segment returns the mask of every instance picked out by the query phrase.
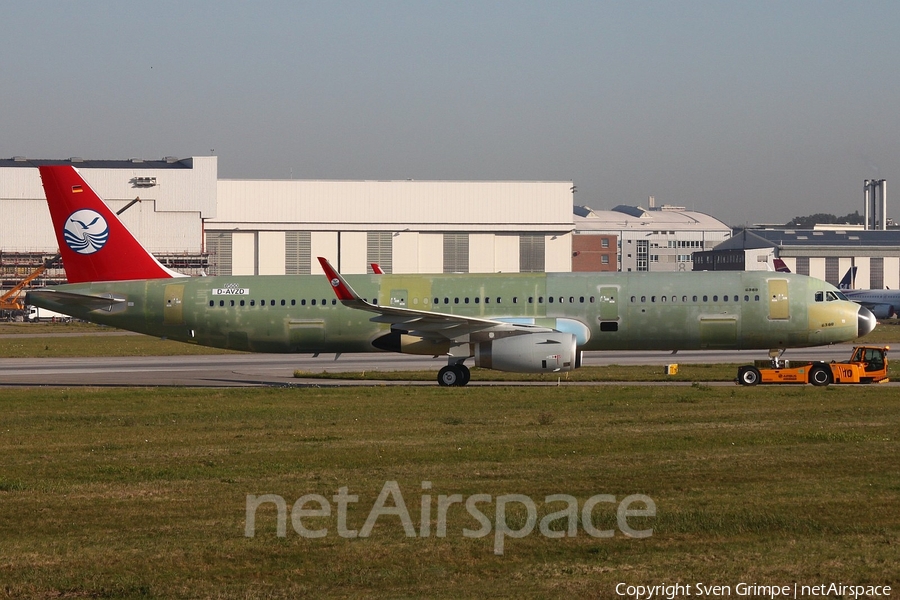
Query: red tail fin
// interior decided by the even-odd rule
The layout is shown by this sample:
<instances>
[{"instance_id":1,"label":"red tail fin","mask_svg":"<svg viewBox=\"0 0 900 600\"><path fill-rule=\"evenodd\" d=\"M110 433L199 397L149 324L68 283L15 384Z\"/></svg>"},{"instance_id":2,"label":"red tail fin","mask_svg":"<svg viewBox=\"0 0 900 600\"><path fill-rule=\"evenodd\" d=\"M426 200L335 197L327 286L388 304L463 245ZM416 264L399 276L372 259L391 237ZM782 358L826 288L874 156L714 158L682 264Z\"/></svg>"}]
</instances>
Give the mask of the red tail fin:
<instances>
[{"instance_id":1,"label":"red tail fin","mask_svg":"<svg viewBox=\"0 0 900 600\"><path fill-rule=\"evenodd\" d=\"M41 166L39 168L67 278L70 283L167 278L181 276L162 265L138 242L72 166Z\"/></svg>"},{"instance_id":2,"label":"red tail fin","mask_svg":"<svg viewBox=\"0 0 900 600\"><path fill-rule=\"evenodd\" d=\"M781 258L774 258L773 261L774 268L776 272L782 272L791 273L790 269Z\"/></svg>"}]
</instances>

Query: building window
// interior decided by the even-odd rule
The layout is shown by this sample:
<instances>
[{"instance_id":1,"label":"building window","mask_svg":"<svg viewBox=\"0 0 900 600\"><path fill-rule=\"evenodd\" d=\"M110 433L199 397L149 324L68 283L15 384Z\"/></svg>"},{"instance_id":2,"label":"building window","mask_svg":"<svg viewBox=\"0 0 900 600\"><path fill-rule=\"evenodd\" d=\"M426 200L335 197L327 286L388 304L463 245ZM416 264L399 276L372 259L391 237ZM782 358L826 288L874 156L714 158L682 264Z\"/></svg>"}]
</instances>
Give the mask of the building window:
<instances>
[{"instance_id":1,"label":"building window","mask_svg":"<svg viewBox=\"0 0 900 600\"><path fill-rule=\"evenodd\" d=\"M443 273L468 273L469 269L469 236L465 233L445 233L443 237Z\"/></svg>"},{"instance_id":2,"label":"building window","mask_svg":"<svg viewBox=\"0 0 900 600\"><path fill-rule=\"evenodd\" d=\"M609 263L609 255L602 255L601 258L601 263L605 265L608 265Z\"/></svg>"},{"instance_id":3,"label":"building window","mask_svg":"<svg viewBox=\"0 0 900 600\"><path fill-rule=\"evenodd\" d=\"M648 271L648 256L649 242L646 240L637 240L636 247L636 271Z\"/></svg>"},{"instance_id":4,"label":"building window","mask_svg":"<svg viewBox=\"0 0 900 600\"><path fill-rule=\"evenodd\" d=\"M609 248L609 239L607 238L602 238L601 241L601 247L604 248Z\"/></svg>"},{"instance_id":5,"label":"building window","mask_svg":"<svg viewBox=\"0 0 900 600\"><path fill-rule=\"evenodd\" d=\"M231 232L207 232L206 237L206 247L209 254L209 275L214 276L230 276L232 273L232 236Z\"/></svg>"},{"instance_id":6,"label":"building window","mask_svg":"<svg viewBox=\"0 0 900 600\"><path fill-rule=\"evenodd\" d=\"M285 234L285 273L289 275L307 274L311 274L311 233L307 231L287 231Z\"/></svg>"},{"instance_id":7,"label":"building window","mask_svg":"<svg viewBox=\"0 0 900 600\"><path fill-rule=\"evenodd\" d=\"M519 255L520 272L543 272L545 269L545 237L542 235L521 235L519 239Z\"/></svg>"},{"instance_id":8,"label":"building window","mask_svg":"<svg viewBox=\"0 0 900 600\"><path fill-rule=\"evenodd\" d=\"M392 273L392 241L393 237L392 232L367 232L367 272L373 273L371 263L377 263L384 273Z\"/></svg>"}]
</instances>

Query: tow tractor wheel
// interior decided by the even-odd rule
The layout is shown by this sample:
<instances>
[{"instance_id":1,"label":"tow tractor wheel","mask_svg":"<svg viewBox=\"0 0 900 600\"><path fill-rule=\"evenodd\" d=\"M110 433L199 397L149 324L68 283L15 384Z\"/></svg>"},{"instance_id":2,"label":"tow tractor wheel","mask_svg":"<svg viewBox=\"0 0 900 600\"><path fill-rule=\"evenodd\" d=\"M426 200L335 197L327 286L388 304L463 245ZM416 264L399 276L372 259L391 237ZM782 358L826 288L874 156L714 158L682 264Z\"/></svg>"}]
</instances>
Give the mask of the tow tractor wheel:
<instances>
[{"instance_id":1,"label":"tow tractor wheel","mask_svg":"<svg viewBox=\"0 0 900 600\"><path fill-rule=\"evenodd\" d=\"M828 386L832 381L832 377L831 370L825 366L819 365L811 369L809 373L809 382L815 386Z\"/></svg>"},{"instance_id":2,"label":"tow tractor wheel","mask_svg":"<svg viewBox=\"0 0 900 600\"><path fill-rule=\"evenodd\" d=\"M439 372L438 377L438 381L441 386L464 386L470 381L470 371L464 364L456 364L443 367Z\"/></svg>"},{"instance_id":3,"label":"tow tractor wheel","mask_svg":"<svg viewBox=\"0 0 900 600\"><path fill-rule=\"evenodd\" d=\"M749 366L747 367L743 367L739 372L738 378L741 385L750 386L755 386L760 382L761 376L759 370L755 367Z\"/></svg>"}]
</instances>

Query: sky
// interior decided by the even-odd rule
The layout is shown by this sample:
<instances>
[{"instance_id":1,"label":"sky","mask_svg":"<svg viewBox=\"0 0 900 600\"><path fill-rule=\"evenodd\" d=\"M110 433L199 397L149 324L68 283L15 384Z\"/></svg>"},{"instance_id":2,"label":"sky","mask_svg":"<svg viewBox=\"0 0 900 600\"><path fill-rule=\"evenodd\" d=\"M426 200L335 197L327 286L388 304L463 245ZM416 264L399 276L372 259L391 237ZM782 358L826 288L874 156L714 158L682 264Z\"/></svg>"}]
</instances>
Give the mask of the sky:
<instances>
[{"instance_id":1,"label":"sky","mask_svg":"<svg viewBox=\"0 0 900 600\"><path fill-rule=\"evenodd\" d=\"M648 198L705 212L729 224L783 223L800 214L862 212L864 179L888 180L888 217L895 213L890 183L900 171L900 3L812 1L628 2L427 1L77 2L0 0L0 157L115 159L218 155L219 179L506 180L574 181L576 204L606 210L618 204L647 205Z\"/></svg>"}]
</instances>

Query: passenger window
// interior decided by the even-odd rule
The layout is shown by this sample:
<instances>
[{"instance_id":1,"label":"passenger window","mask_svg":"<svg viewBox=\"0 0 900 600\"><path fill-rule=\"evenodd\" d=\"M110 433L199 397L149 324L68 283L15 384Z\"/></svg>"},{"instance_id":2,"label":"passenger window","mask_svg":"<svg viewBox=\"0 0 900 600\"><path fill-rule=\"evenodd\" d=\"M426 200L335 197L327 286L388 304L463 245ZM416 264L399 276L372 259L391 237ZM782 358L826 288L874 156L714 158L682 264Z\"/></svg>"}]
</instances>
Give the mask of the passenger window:
<instances>
[{"instance_id":1,"label":"passenger window","mask_svg":"<svg viewBox=\"0 0 900 600\"><path fill-rule=\"evenodd\" d=\"M480 302L480 297L476 297L474 300L475 304L479 304Z\"/></svg>"},{"instance_id":2,"label":"passenger window","mask_svg":"<svg viewBox=\"0 0 900 600\"><path fill-rule=\"evenodd\" d=\"M713 302L718 302L718 297L719 296L715 295L713 297Z\"/></svg>"},{"instance_id":3,"label":"passenger window","mask_svg":"<svg viewBox=\"0 0 900 600\"><path fill-rule=\"evenodd\" d=\"M255 300L251 300L250 302L250 306L255 306Z\"/></svg>"},{"instance_id":4,"label":"passenger window","mask_svg":"<svg viewBox=\"0 0 900 600\"><path fill-rule=\"evenodd\" d=\"M592 296L589 298L589 302L593 304L594 302L595 304L595 298L596 297ZM614 300L614 298L611 298L611 300Z\"/></svg>"},{"instance_id":5,"label":"passenger window","mask_svg":"<svg viewBox=\"0 0 900 600\"><path fill-rule=\"evenodd\" d=\"M497 304L498 304L502 303L502 299L501 297L497 297L496 300Z\"/></svg>"},{"instance_id":6,"label":"passenger window","mask_svg":"<svg viewBox=\"0 0 900 600\"><path fill-rule=\"evenodd\" d=\"M490 303L490 299L489 297L485 297L484 302L485 300L485 304L489 304Z\"/></svg>"},{"instance_id":7,"label":"passenger window","mask_svg":"<svg viewBox=\"0 0 900 600\"><path fill-rule=\"evenodd\" d=\"M233 300L230 301L230 306L234 307L235 305L235 301Z\"/></svg>"},{"instance_id":8,"label":"passenger window","mask_svg":"<svg viewBox=\"0 0 900 600\"><path fill-rule=\"evenodd\" d=\"M518 300L518 298L517 297L513 297L512 302L513 300L513 304L517 304Z\"/></svg>"},{"instance_id":9,"label":"passenger window","mask_svg":"<svg viewBox=\"0 0 900 600\"><path fill-rule=\"evenodd\" d=\"M698 296L694 295L693 297L692 295L692 302L697 302L698 300Z\"/></svg>"},{"instance_id":10,"label":"passenger window","mask_svg":"<svg viewBox=\"0 0 900 600\"><path fill-rule=\"evenodd\" d=\"M666 296L662 296L661 298L661 302L665 303L667 300L666 301Z\"/></svg>"},{"instance_id":11,"label":"passenger window","mask_svg":"<svg viewBox=\"0 0 900 600\"><path fill-rule=\"evenodd\" d=\"M295 306L296 304L296 299L292 299L291 302L291 306Z\"/></svg>"},{"instance_id":12,"label":"passenger window","mask_svg":"<svg viewBox=\"0 0 900 600\"><path fill-rule=\"evenodd\" d=\"M244 300L240 300L240 306L245 306L245 302Z\"/></svg>"},{"instance_id":13,"label":"passenger window","mask_svg":"<svg viewBox=\"0 0 900 600\"><path fill-rule=\"evenodd\" d=\"M219 306L222 307L224 307L225 303L224 304L224 300L220 300Z\"/></svg>"},{"instance_id":14,"label":"passenger window","mask_svg":"<svg viewBox=\"0 0 900 600\"><path fill-rule=\"evenodd\" d=\"M744 297L744 301L746 302L749 301L749 295L745 295Z\"/></svg>"},{"instance_id":15,"label":"passenger window","mask_svg":"<svg viewBox=\"0 0 900 600\"><path fill-rule=\"evenodd\" d=\"M469 304L469 298L467 297L464 298L464 303L467 304Z\"/></svg>"},{"instance_id":16,"label":"passenger window","mask_svg":"<svg viewBox=\"0 0 900 600\"><path fill-rule=\"evenodd\" d=\"M301 306L306 306L306 299L301 299Z\"/></svg>"},{"instance_id":17,"label":"passenger window","mask_svg":"<svg viewBox=\"0 0 900 600\"><path fill-rule=\"evenodd\" d=\"M646 301L646 296L641 296L641 303L645 303Z\"/></svg>"},{"instance_id":18,"label":"passenger window","mask_svg":"<svg viewBox=\"0 0 900 600\"><path fill-rule=\"evenodd\" d=\"M548 297L548 303L552 303L554 302L554 298L552 297Z\"/></svg>"},{"instance_id":19,"label":"passenger window","mask_svg":"<svg viewBox=\"0 0 900 600\"><path fill-rule=\"evenodd\" d=\"M538 297L538 303L542 303L544 302L544 298L542 297Z\"/></svg>"},{"instance_id":20,"label":"passenger window","mask_svg":"<svg viewBox=\"0 0 900 600\"><path fill-rule=\"evenodd\" d=\"M630 300L633 304L636 301L636 297L635 296L631 296Z\"/></svg>"},{"instance_id":21,"label":"passenger window","mask_svg":"<svg viewBox=\"0 0 900 600\"><path fill-rule=\"evenodd\" d=\"M707 302L708 301L708 297L709 296L705 295L703 297L703 302Z\"/></svg>"},{"instance_id":22,"label":"passenger window","mask_svg":"<svg viewBox=\"0 0 900 600\"><path fill-rule=\"evenodd\" d=\"M454 304L459 304L459 299L460 298L456 297L454 299Z\"/></svg>"},{"instance_id":23,"label":"passenger window","mask_svg":"<svg viewBox=\"0 0 900 600\"><path fill-rule=\"evenodd\" d=\"M271 307L276 305L276 302L273 298L270 302ZM282 305L284 305L284 301L282 301Z\"/></svg>"},{"instance_id":24,"label":"passenger window","mask_svg":"<svg viewBox=\"0 0 900 600\"><path fill-rule=\"evenodd\" d=\"M445 297L444 300L444 305L449 304L449 298Z\"/></svg>"},{"instance_id":25,"label":"passenger window","mask_svg":"<svg viewBox=\"0 0 900 600\"><path fill-rule=\"evenodd\" d=\"M569 299L569 303L572 304L574 304L574 297L570 297ZM583 302L583 297L582 299L582 304Z\"/></svg>"},{"instance_id":26,"label":"passenger window","mask_svg":"<svg viewBox=\"0 0 900 600\"><path fill-rule=\"evenodd\" d=\"M682 296L682 302L685 303L687 302L687 296Z\"/></svg>"},{"instance_id":27,"label":"passenger window","mask_svg":"<svg viewBox=\"0 0 900 600\"><path fill-rule=\"evenodd\" d=\"M212 300L209 301L209 306L212 307L214 306L215 302Z\"/></svg>"},{"instance_id":28,"label":"passenger window","mask_svg":"<svg viewBox=\"0 0 900 600\"><path fill-rule=\"evenodd\" d=\"M336 305L337 301L337 300L335 297L334 299L332 299L331 303L333 304L331 305Z\"/></svg>"},{"instance_id":29,"label":"passenger window","mask_svg":"<svg viewBox=\"0 0 900 600\"><path fill-rule=\"evenodd\" d=\"M651 296L651 303L655 303L656 301L656 296L654 295L655 296Z\"/></svg>"},{"instance_id":30,"label":"passenger window","mask_svg":"<svg viewBox=\"0 0 900 600\"><path fill-rule=\"evenodd\" d=\"M528 297L528 302L529 304L533 304L534 302L534 297Z\"/></svg>"},{"instance_id":31,"label":"passenger window","mask_svg":"<svg viewBox=\"0 0 900 600\"><path fill-rule=\"evenodd\" d=\"M759 301L760 300L760 296L759 295L755 295L755 301Z\"/></svg>"}]
</instances>

